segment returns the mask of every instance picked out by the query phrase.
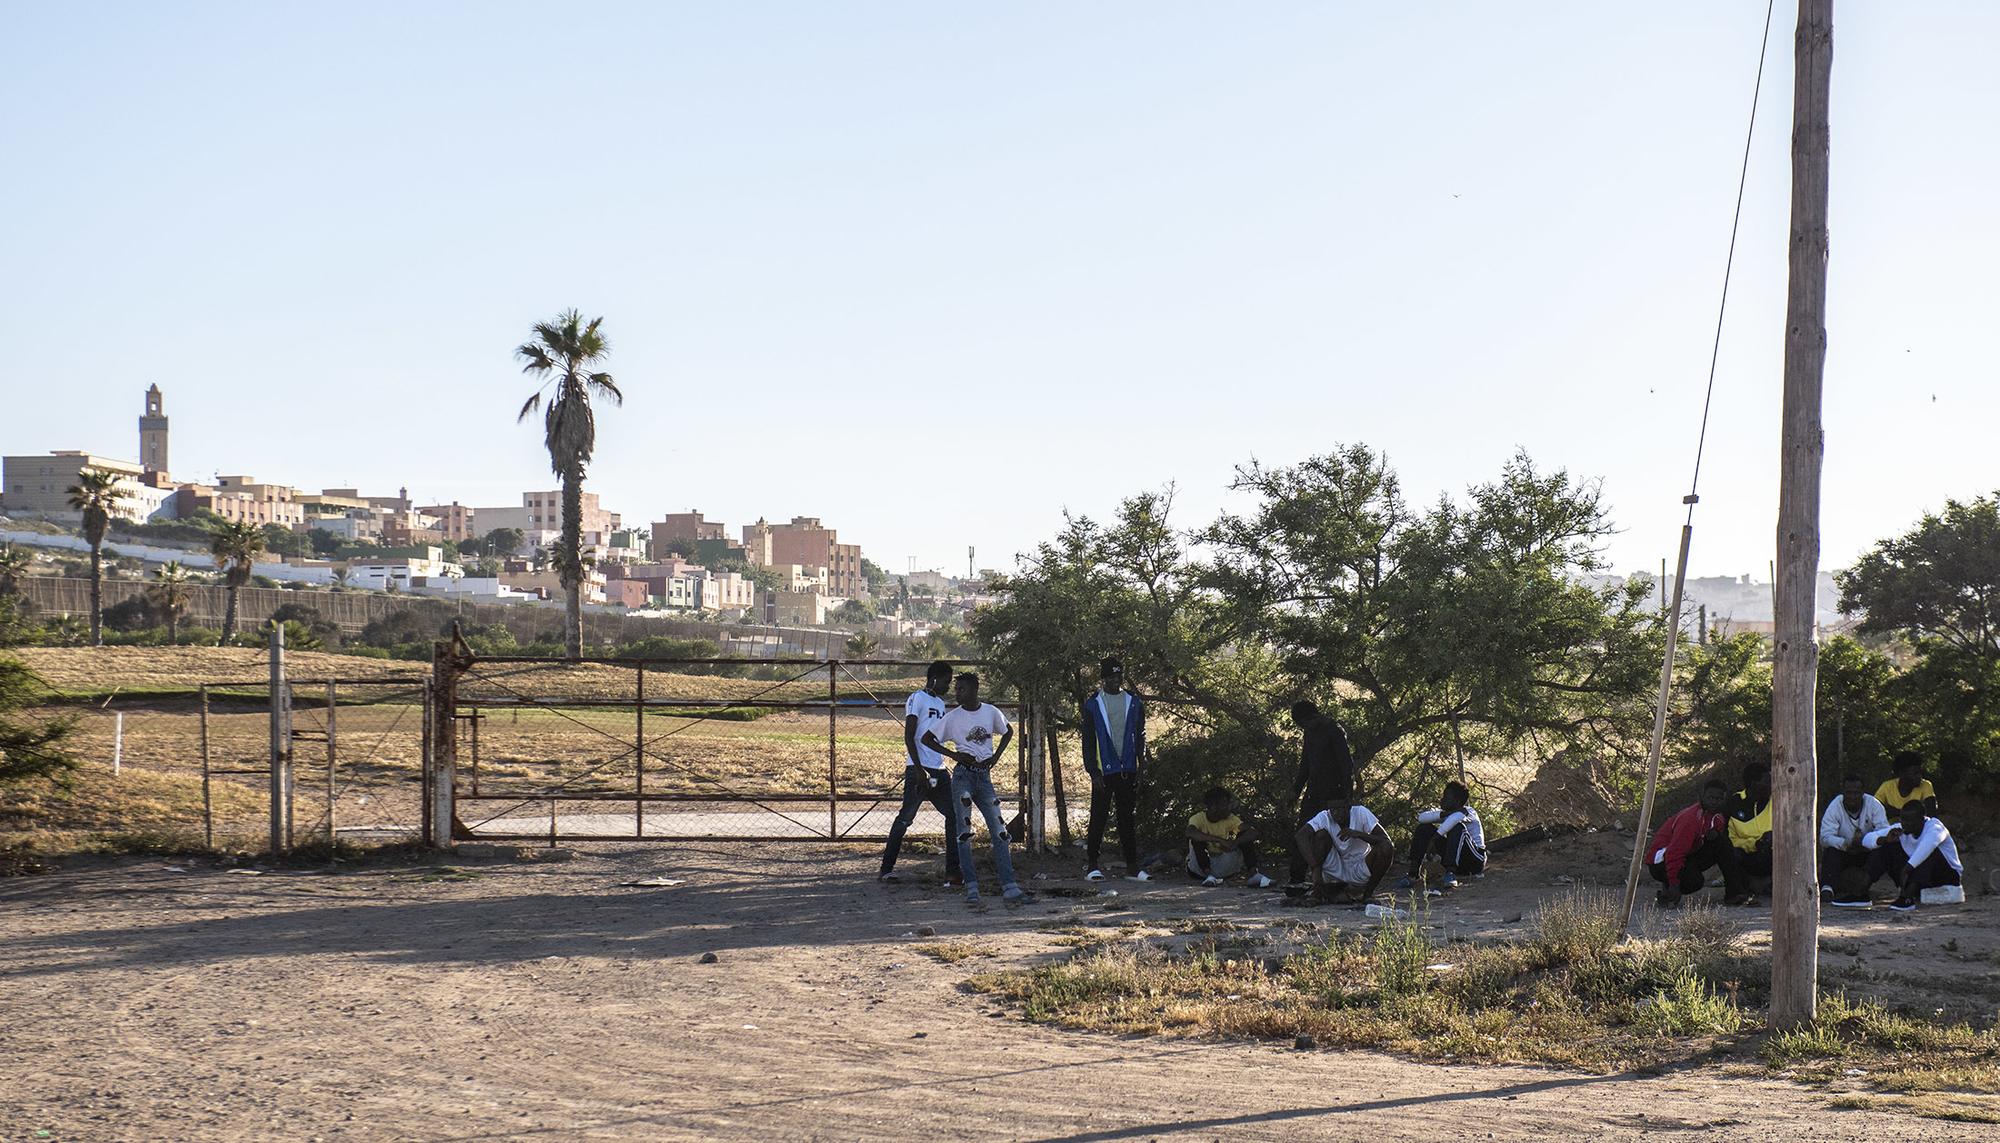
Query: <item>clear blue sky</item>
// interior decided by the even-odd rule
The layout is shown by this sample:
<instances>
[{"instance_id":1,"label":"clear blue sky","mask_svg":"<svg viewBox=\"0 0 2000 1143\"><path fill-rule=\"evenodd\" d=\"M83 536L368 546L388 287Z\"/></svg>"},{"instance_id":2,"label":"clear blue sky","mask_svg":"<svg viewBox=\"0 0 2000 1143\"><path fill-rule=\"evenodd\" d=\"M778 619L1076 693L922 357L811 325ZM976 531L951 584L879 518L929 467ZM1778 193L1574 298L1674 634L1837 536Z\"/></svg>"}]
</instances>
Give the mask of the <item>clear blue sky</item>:
<instances>
[{"instance_id":1,"label":"clear blue sky","mask_svg":"<svg viewBox=\"0 0 2000 1143\"><path fill-rule=\"evenodd\" d=\"M1417 503L1492 475L1514 450L1601 480L1621 533L1609 550L1618 570L1654 567L1677 539L1763 8L1760 3L1087 4L7 4L0 48L0 333L8 347L0 452L79 448L133 457L141 390L155 381L167 392L177 476L240 472L308 487L355 485L483 505L551 484L537 431L512 420L528 390L508 355L532 322L570 305L605 316L627 405L604 413L591 486L632 522L693 506L727 522L819 514L886 567L998 564L1056 529L1063 509L1102 515L1127 493L1175 482L1189 524L1220 508L1234 463L1285 462L1355 439L1387 451ZM1999 5L1847 3L1837 12L1824 560L1835 566L1944 501L1993 491L2000 402L1988 340L1995 300ZM1772 549L1784 291L1793 6L1778 6L1692 562L1698 574L1764 573Z\"/></svg>"}]
</instances>

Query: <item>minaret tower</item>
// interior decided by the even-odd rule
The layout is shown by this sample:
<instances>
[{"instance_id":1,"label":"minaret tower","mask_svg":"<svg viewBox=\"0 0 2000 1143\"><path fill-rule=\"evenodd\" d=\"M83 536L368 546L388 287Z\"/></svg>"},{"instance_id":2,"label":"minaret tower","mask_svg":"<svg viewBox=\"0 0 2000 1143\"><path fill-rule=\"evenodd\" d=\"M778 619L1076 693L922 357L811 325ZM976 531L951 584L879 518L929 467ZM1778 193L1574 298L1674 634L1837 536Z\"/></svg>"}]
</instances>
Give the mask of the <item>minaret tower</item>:
<instances>
[{"instance_id":1,"label":"minaret tower","mask_svg":"<svg viewBox=\"0 0 2000 1143\"><path fill-rule=\"evenodd\" d=\"M170 421L163 411L163 399L159 387L155 383L145 392L145 414L139 419L140 439L140 461L142 468L148 471L164 473L169 472L168 434Z\"/></svg>"}]
</instances>

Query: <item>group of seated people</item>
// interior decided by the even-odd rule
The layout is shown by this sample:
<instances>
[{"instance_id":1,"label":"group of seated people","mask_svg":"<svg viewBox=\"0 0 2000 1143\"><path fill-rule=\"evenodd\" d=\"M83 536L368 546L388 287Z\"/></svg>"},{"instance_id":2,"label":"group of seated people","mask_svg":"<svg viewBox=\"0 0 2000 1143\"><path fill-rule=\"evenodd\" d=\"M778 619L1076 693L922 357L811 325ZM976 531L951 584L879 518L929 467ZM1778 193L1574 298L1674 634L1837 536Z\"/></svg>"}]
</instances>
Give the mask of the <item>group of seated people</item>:
<instances>
[{"instance_id":1,"label":"group of seated people","mask_svg":"<svg viewBox=\"0 0 2000 1143\"><path fill-rule=\"evenodd\" d=\"M1288 891L1326 903L1368 901L1395 864L1396 849L1382 823L1368 807L1348 798L1338 798L1308 816L1291 839L1292 857ZM1486 869L1487 853L1483 829L1466 785L1454 780L1446 785L1439 806L1421 811L1407 853L1407 873L1396 886L1399 890L1412 889L1433 860L1441 866L1439 884L1450 889L1460 878L1481 875ZM1220 786L1206 792L1203 810L1189 818L1186 835L1189 844L1186 865L1189 876L1213 887L1239 872L1247 872L1251 887L1269 887L1273 881L1258 868L1256 841L1235 811L1233 794Z\"/></svg>"},{"instance_id":2,"label":"group of seated people","mask_svg":"<svg viewBox=\"0 0 2000 1143\"><path fill-rule=\"evenodd\" d=\"M1894 774L1871 795L1859 775L1845 776L1841 794L1830 801L1820 820L1818 873L1822 901L1843 908L1870 908L1873 885L1888 877L1899 891L1888 907L1901 912L1916 910L1924 890L1962 884L1963 868L1955 841L1939 816L1934 785L1924 777L1922 756L1906 751L1894 757ZM1732 793L1721 779L1710 779L1703 787L1699 801L1667 819L1653 837L1648 859L1649 872L1661 884L1657 903L1670 908L1707 885L1708 870L1720 871L1726 905L1752 905L1760 888L1767 890L1772 870L1770 766L1760 762L1745 766L1741 788Z\"/></svg>"}]
</instances>

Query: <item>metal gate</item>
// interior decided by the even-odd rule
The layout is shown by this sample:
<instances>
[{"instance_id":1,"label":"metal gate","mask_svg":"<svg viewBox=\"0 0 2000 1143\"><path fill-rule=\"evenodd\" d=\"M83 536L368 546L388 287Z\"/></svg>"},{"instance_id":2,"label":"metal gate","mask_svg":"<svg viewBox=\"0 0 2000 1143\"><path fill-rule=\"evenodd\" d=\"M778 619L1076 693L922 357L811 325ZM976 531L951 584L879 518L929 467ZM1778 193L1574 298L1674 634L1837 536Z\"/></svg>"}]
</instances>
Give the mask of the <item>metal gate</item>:
<instances>
[{"instance_id":1,"label":"metal gate","mask_svg":"<svg viewBox=\"0 0 2000 1143\"><path fill-rule=\"evenodd\" d=\"M424 771L424 836L438 848L468 840L567 842L725 840L856 842L884 837L901 803L904 762L902 702L930 661L563 658L479 655L456 639L436 645ZM997 693L990 697L1016 724L1014 782L995 779L1027 845L1045 844L1045 712L1017 696Z\"/></svg>"}]
</instances>

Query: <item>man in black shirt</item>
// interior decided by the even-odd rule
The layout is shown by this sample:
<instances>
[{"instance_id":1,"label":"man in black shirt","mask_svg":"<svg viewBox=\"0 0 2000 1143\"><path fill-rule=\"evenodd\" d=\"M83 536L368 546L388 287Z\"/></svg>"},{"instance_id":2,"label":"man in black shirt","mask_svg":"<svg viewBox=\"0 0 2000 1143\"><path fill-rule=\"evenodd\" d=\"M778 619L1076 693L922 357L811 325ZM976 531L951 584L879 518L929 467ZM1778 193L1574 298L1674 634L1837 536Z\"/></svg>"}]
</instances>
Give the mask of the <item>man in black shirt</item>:
<instances>
[{"instance_id":1,"label":"man in black shirt","mask_svg":"<svg viewBox=\"0 0 2000 1143\"><path fill-rule=\"evenodd\" d=\"M1356 796L1353 760L1344 728L1309 700L1301 700L1292 706L1291 717L1303 734L1299 770L1293 786L1293 797L1303 797L1299 827L1329 804L1352 802ZM1308 871L1307 857L1294 849L1288 881L1296 884L1303 881Z\"/></svg>"}]
</instances>

